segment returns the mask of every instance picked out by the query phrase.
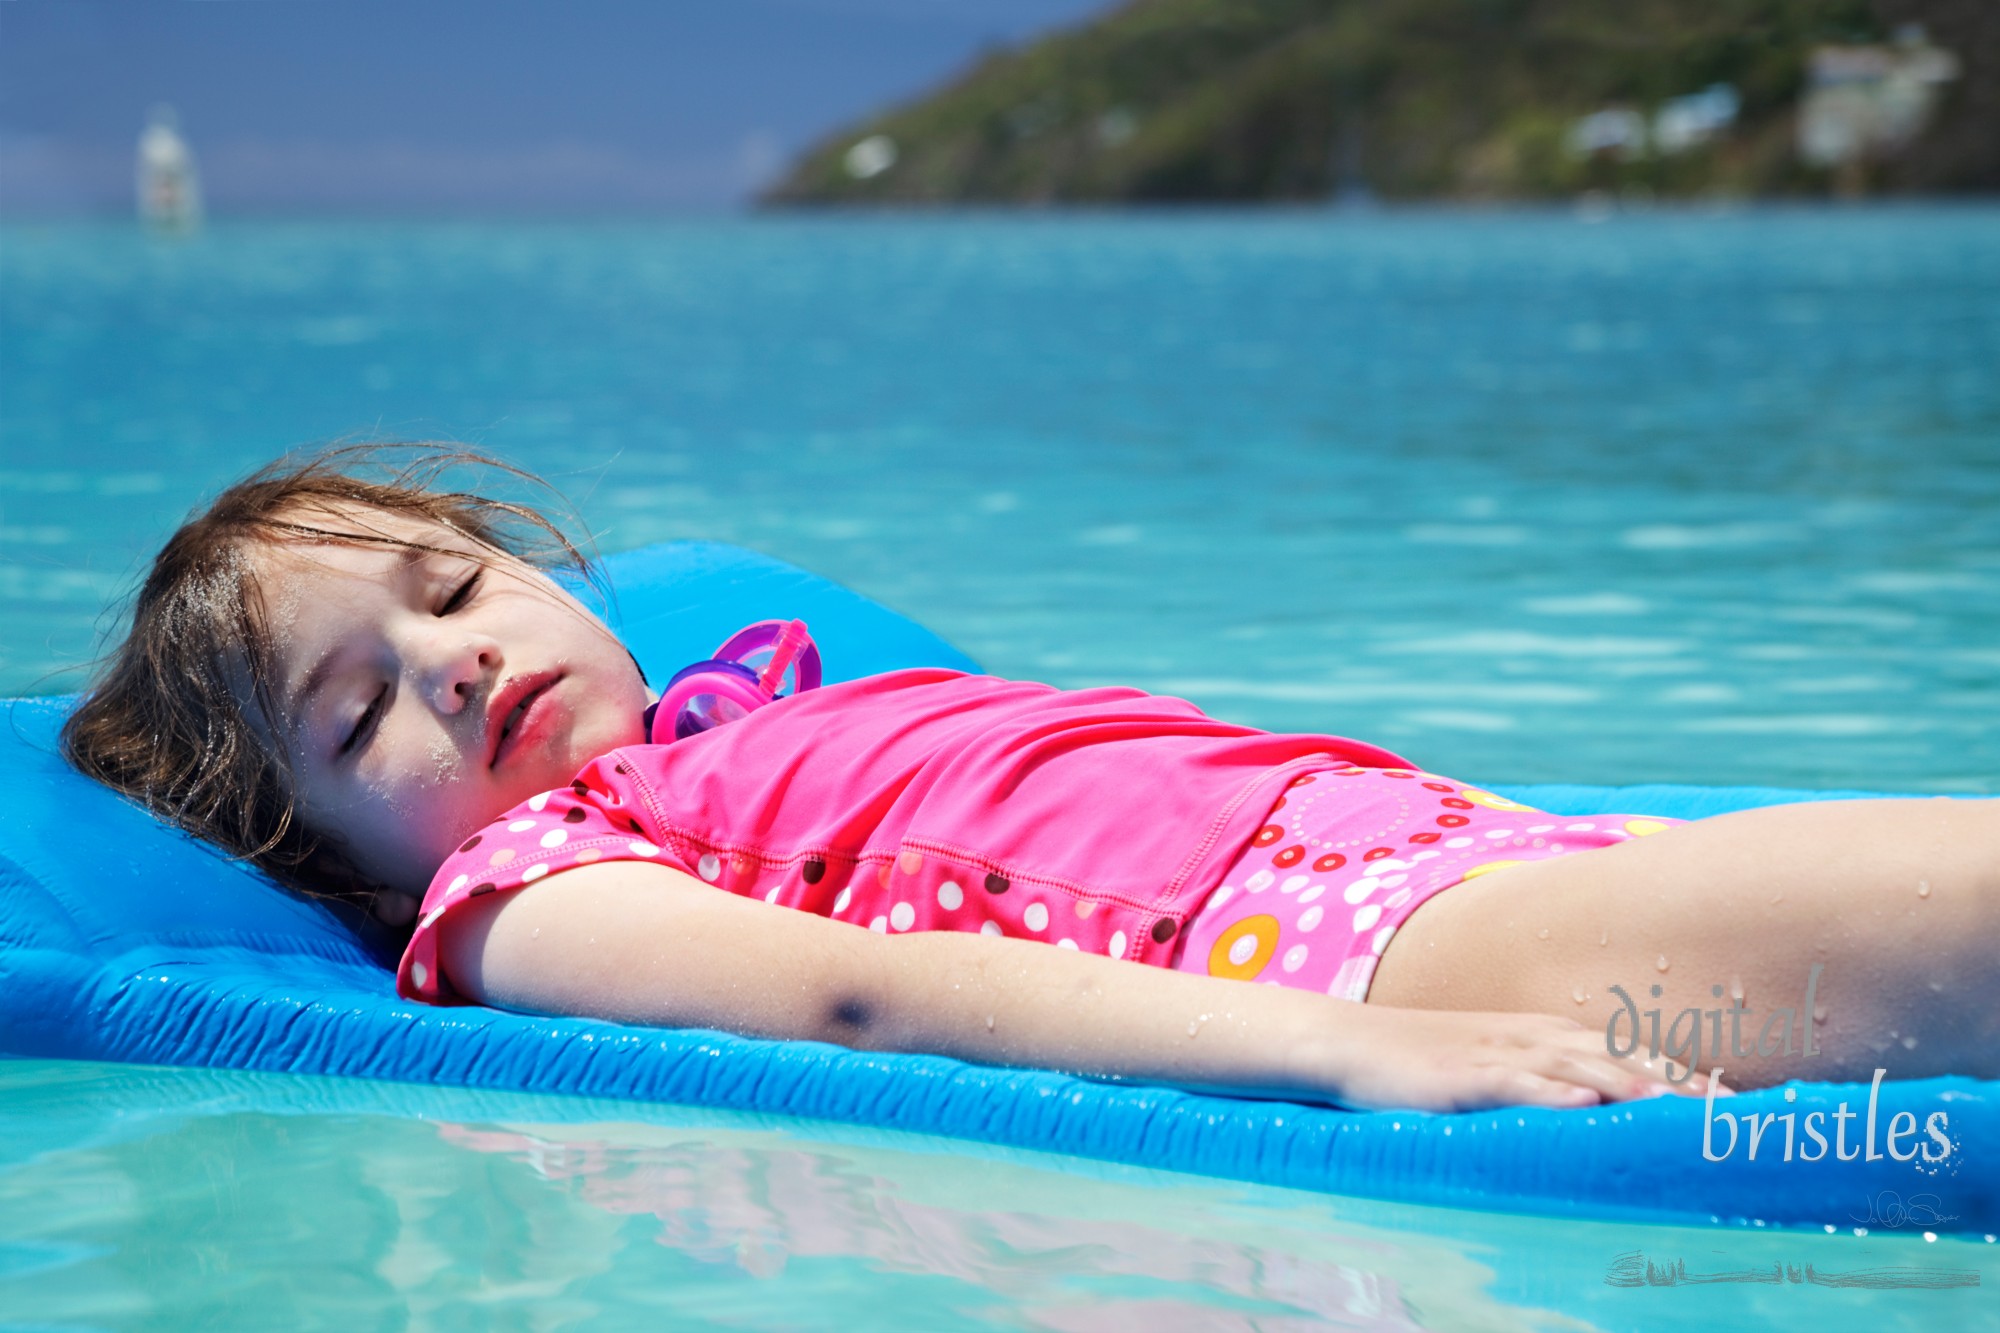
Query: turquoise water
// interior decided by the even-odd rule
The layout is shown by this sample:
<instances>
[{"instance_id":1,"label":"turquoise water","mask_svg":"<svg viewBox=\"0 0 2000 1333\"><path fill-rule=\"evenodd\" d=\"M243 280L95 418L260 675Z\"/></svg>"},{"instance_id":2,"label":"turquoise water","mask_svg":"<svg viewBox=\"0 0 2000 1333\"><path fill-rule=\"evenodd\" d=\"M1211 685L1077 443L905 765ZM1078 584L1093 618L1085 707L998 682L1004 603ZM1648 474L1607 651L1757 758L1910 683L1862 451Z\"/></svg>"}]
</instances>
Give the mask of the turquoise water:
<instances>
[{"instance_id":1,"label":"turquoise water","mask_svg":"<svg viewBox=\"0 0 2000 1333\"><path fill-rule=\"evenodd\" d=\"M243 1329L878 1329L1203 1330L1272 1333L1439 1330L1991 1329L2000 1248L1976 1238L1607 1225L1397 1206L744 1114L309 1078L0 1060L0 1328ZM1619 1256L1633 1252L1698 1273L1811 1263L1828 1275L1894 1266L1976 1275L1979 1288L1873 1291L1795 1284L1620 1288L1604 1282Z\"/></svg>"},{"instance_id":2,"label":"turquoise water","mask_svg":"<svg viewBox=\"0 0 2000 1333\"><path fill-rule=\"evenodd\" d=\"M487 446L560 482L609 550L681 535L743 542L823 572L921 619L1003 674L1174 691L1248 723L1354 733L1475 781L1696 782L1987 792L2000 778L2000 208L1637 216L1360 214L784 219L659 226L222 226L187 244L157 244L120 227L0 228L0 694L67 688L110 599L200 494L288 445L337 437L446 436ZM1962 1293L1744 1287L1621 1290L1603 1278L1631 1249L1703 1265L1928 1263L1996 1273L1992 1247L1961 1240L1639 1228L1397 1208L776 1119L312 1080L0 1062L0 1328L583 1327L1462 1328L1975 1327L1987 1308Z\"/></svg>"},{"instance_id":3,"label":"turquoise water","mask_svg":"<svg viewBox=\"0 0 2000 1333\"><path fill-rule=\"evenodd\" d=\"M935 627L998 672L1075 685L1118 681L1178 693L1252 724L1359 734L1468 780L1744 784L1990 792L2000 772L2000 207L1960 209L1636 216L1593 226L1563 214L778 220L647 227L220 227L190 245L157 245L122 228L0 231L0 693L61 686L46 673L85 654L99 609L194 498L287 445L336 437L441 434L485 445L557 478L612 549L679 535L743 541L846 582Z\"/></svg>"}]
</instances>

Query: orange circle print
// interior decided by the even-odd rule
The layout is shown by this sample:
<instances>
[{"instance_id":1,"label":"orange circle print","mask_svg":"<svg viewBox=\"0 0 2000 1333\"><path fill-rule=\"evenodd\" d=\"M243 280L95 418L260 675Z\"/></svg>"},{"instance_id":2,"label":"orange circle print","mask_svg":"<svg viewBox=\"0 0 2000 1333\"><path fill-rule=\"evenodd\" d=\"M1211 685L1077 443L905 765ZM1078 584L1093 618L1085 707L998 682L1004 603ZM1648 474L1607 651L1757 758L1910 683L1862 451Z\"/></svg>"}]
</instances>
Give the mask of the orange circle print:
<instances>
[{"instance_id":1,"label":"orange circle print","mask_svg":"<svg viewBox=\"0 0 2000 1333\"><path fill-rule=\"evenodd\" d=\"M1280 938L1280 922L1271 915L1256 915L1239 921L1228 929L1217 939L1210 952L1207 969L1210 976L1241 980L1253 980L1273 956Z\"/></svg>"}]
</instances>

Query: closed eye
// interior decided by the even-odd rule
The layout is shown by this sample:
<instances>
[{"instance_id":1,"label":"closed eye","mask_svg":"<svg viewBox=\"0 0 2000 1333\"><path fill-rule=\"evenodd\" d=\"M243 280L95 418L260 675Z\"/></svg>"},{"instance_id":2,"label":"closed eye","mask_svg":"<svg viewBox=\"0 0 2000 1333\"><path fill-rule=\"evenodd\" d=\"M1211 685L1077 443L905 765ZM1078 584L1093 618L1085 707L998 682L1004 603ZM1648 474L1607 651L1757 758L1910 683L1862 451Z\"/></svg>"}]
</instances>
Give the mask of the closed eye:
<instances>
[{"instance_id":1,"label":"closed eye","mask_svg":"<svg viewBox=\"0 0 2000 1333\"><path fill-rule=\"evenodd\" d=\"M352 752L363 742L383 708L387 697L387 690L385 686L373 698L339 748L338 755L345 756Z\"/></svg>"},{"instance_id":2,"label":"closed eye","mask_svg":"<svg viewBox=\"0 0 2000 1333\"><path fill-rule=\"evenodd\" d=\"M437 615L442 616L448 615L461 608L471 597L482 577L483 570L475 569L473 573L462 582L438 610Z\"/></svg>"}]
</instances>

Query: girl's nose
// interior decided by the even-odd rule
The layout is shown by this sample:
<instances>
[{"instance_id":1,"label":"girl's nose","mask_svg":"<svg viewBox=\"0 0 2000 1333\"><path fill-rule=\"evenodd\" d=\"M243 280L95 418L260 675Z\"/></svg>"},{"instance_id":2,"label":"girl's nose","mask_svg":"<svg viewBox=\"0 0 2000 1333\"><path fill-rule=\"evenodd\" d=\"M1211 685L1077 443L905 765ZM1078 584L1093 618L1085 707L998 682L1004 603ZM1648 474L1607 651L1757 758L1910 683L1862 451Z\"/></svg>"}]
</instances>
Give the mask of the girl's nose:
<instances>
[{"instance_id":1,"label":"girl's nose","mask_svg":"<svg viewBox=\"0 0 2000 1333\"><path fill-rule=\"evenodd\" d=\"M450 635L437 635L427 649L422 684L424 694L432 709L451 717L482 701L499 675L502 659L497 643L480 636L469 636L461 632Z\"/></svg>"}]
</instances>

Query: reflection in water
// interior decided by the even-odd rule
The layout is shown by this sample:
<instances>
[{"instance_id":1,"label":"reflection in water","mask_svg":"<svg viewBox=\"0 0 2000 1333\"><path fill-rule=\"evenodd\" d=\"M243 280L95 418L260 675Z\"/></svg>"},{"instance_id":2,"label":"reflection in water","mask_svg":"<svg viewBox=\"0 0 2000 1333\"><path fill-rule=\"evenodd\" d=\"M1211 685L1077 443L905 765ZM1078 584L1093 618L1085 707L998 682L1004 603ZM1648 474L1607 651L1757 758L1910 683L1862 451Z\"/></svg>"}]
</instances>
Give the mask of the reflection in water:
<instances>
[{"instance_id":1,"label":"reflection in water","mask_svg":"<svg viewBox=\"0 0 2000 1333\"><path fill-rule=\"evenodd\" d=\"M444 1142L520 1161L545 1181L573 1185L582 1201L615 1216L649 1215L660 1220L657 1241L704 1263L733 1265L755 1278L776 1277L793 1258L864 1259L874 1270L945 1276L1023 1301L1030 1327L1064 1330L1128 1330L1186 1304L1184 1297L1109 1296L1101 1291L1129 1279L1201 1291L1204 1328L1414 1330L1422 1327L1407 1311L1394 1276L1298 1249L1312 1235L1275 1233L1268 1242L1190 1234L1176 1227L1171 1208L1150 1218L995 1210L986 1191L950 1190L948 1199L913 1197L905 1185L847 1156L802 1149L756 1149L694 1141L638 1145L565 1135L561 1126L526 1131L446 1124L439 1128ZM1062 1296L1043 1289L1083 1273L1099 1294ZM969 1163L946 1159L932 1164L944 1175L966 1174ZM1022 1169L979 1162L971 1174Z\"/></svg>"},{"instance_id":2,"label":"reflection in water","mask_svg":"<svg viewBox=\"0 0 2000 1333\"><path fill-rule=\"evenodd\" d=\"M1200 1331L1713 1329L1746 1327L1989 1328L2000 1246L1979 1237L1923 1237L1885 1222L1858 1235L1522 1217L1345 1199L890 1132L694 1108L295 1076L0 1059L0 1326L225 1331L523 1329L984 1329ZM1604 1282L1609 1264L1635 1250L1684 1258L1690 1273L1810 1264L1825 1272L1917 1265L1978 1271L1984 1287L1950 1291L1861 1291L1734 1285L1621 1288Z\"/></svg>"}]
</instances>

